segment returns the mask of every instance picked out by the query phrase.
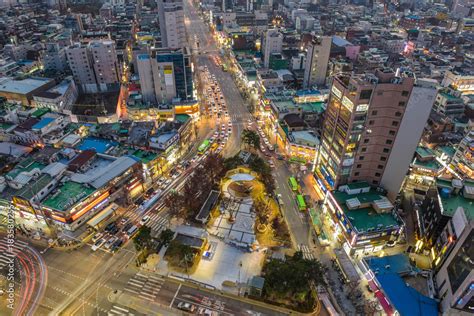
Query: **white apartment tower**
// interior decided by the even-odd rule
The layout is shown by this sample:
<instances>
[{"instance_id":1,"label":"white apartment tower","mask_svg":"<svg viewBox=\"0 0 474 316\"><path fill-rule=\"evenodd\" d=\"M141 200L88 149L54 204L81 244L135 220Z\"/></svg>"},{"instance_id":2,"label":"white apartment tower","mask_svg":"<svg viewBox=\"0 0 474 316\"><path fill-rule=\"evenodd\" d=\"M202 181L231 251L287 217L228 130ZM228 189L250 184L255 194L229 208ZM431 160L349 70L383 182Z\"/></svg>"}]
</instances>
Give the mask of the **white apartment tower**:
<instances>
[{"instance_id":1,"label":"white apartment tower","mask_svg":"<svg viewBox=\"0 0 474 316\"><path fill-rule=\"evenodd\" d=\"M283 34L277 29L271 29L267 31L264 43L263 42L264 63L264 67L267 68L269 67L269 63L271 54L276 53L281 53L282 49L283 41Z\"/></svg>"},{"instance_id":2,"label":"white apartment tower","mask_svg":"<svg viewBox=\"0 0 474 316\"><path fill-rule=\"evenodd\" d=\"M76 43L70 46L66 50L66 54L69 66L73 74L74 80L86 93L94 93L100 91L108 91L107 85L116 84L120 83L119 76L118 64L114 41L108 40L101 40L99 41L92 41L87 44Z\"/></svg>"},{"instance_id":3,"label":"white apartment tower","mask_svg":"<svg viewBox=\"0 0 474 316\"><path fill-rule=\"evenodd\" d=\"M314 37L309 44L307 51L303 85L306 89L314 85L324 85L326 80L326 75L327 71L332 41L332 37L328 36L324 36L320 37Z\"/></svg>"},{"instance_id":4,"label":"white apartment tower","mask_svg":"<svg viewBox=\"0 0 474 316\"><path fill-rule=\"evenodd\" d=\"M180 48L186 46L186 37L184 21L184 9L182 0L158 0L158 6L159 20L162 44L162 48Z\"/></svg>"}]
</instances>

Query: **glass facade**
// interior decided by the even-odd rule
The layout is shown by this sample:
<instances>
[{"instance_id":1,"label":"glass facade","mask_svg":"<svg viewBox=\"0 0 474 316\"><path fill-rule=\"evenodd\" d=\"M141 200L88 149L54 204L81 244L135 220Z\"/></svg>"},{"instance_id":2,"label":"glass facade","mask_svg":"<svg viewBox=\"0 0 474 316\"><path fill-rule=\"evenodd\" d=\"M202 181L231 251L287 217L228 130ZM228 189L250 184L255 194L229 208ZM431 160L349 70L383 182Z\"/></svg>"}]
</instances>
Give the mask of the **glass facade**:
<instances>
[{"instance_id":1,"label":"glass facade","mask_svg":"<svg viewBox=\"0 0 474 316\"><path fill-rule=\"evenodd\" d=\"M448 266L447 269L449 280L451 284L452 293L456 292L469 274L474 268L474 247L472 247L474 240L474 231L471 231L469 235L453 259Z\"/></svg>"},{"instance_id":2,"label":"glass facade","mask_svg":"<svg viewBox=\"0 0 474 316\"><path fill-rule=\"evenodd\" d=\"M171 53L159 54L156 55L157 62L162 63L168 62L173 64L173 73L175 81L176 91L176 95L183 100L193 100L193 81L190 56L180 52Z\"/></svg>"}]
</instances>

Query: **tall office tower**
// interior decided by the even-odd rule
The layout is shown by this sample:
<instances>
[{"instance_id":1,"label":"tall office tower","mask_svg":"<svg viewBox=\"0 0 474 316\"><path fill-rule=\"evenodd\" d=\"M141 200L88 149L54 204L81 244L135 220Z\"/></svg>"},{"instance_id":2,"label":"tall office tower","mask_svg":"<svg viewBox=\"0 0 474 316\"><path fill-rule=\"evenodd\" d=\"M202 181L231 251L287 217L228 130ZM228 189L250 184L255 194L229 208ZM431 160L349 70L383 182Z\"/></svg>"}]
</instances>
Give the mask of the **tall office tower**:
<instances>
[{"instance_id":1,"label":"tall office tower","mask_svg":"<svg viewBox=\"0 0 474 316\"><path fill-rule=\"evenodd\" d=\"M267 31L265 39L263 43L264 63L264 67L267 68L269 67L269 63L271 54L276 53L281 53L282 49L283 41L283 34L277 29L271 29Z\"/></svg>"},{"instance_id":2,"label":"tall office tower","mask_svg":"<svg viewBox=\"0 0 474 316\"><path fill-rule=\"evenodd\" d=\"M180 49L157 49L152 51L151 55L143 54L138 56L137 61L141 87L144 101L162 103L169 103L178 98L181 100L193 100L193 83L190 54L188 49L185 47Z\"/></svg>"},{"instance_id":3,"label":"tall office tower","mask_svg":"<svg viewBox=\"0 0 474 316\"><path fill-rule=\"evenodd\" d=\"M99 91L107 91L107 85L120 83L119 76L117 56L115 50L115 45L113 41L109 40L102 40L100 41L92 41L87 44L76 43L70 46L66 50L66 54L71 71L72 71L75 82L83 88L84 92L93 93Z\"/></svg>"},{"instance_id":4,"label":"tall office tower","mask_svg":"<svg viewBox=\"0 0 474 316\"><path fill-rule=\"evenodd\" d=\"M328 104L323 123L321 145L316 165L316 179L323 191L335 189L342 184L361 181L365 181L374 186L380 186L387 190L389 199L394 199L398 193L421 136L436 96L436 89L423 81L415 85L415 80L409 75L398 76L390 70L377 70L374 74L358 75L341 75L334 77Z\"/></svg>"},{"instance_id":5,"label":"tall office tower","mask_svg":"<svg viewBox=\"0 0 474 316\"><path fill-rule=\"evenodd\" d=\"M303 84L306 89L314 85L321 85L325 84L326 80L326 76L328 65L332 41L332 37L328 36L324 36L322 37L313 37L308 47L306 59L305 69L304 76L304 80Z\"/></svg>"},{"instance_id":6,"label":"tall office tower","mask_svg":"<svg viewBox=\"0 0 474 316\"><path fill-rule=\"evenodd\" d=\"M184 9L182 0L158 0L158 6L159 20L162 44L162 48L180 48L186 46L186 37L184 21Z\"/></svg>"}]
</instances>

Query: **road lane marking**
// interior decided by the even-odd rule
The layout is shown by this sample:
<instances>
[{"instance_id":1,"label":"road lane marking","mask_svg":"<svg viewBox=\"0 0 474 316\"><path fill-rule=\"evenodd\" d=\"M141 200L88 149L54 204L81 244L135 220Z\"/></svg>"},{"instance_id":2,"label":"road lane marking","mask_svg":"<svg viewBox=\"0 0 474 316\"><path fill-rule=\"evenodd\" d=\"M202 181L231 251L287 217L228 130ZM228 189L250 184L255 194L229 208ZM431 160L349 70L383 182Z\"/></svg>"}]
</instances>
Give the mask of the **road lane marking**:
<instances>
[{"instance_id":1,"label":"road lane marking","mask_svg":"<svg viewBox=\"0 0 474 316\"><path fill-rule=\"evenodd\" d=\"M173 307L172 306L181 288L182 284L180 283L176 292L169 306L169 307Z\"/></svg>"}]
</instances>

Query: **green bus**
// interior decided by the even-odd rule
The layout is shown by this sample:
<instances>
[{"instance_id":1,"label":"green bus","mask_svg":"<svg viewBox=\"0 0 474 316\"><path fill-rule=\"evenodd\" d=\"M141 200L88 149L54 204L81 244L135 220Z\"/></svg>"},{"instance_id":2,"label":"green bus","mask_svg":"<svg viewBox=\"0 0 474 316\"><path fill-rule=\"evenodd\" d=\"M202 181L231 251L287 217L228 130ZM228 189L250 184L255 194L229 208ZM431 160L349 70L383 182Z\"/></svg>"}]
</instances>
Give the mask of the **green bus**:
<instances>
[{"instance_id":1,"label":"green bus","mask_svg":"<svg viewBox=\"0 0 474 316\"><path fill-rule=\"evenodd\" d=\"M307 205L306 204L303 196L299 194L296 197L296 202L297 200L298 207L300 211L305 211L307 209Z\"/></svg>"},{"instance_id":2,"label":"green bus","mask_svg":"<svg viewBox=\"0 0 474 316\"><path fill-rule=\"evenodd\" d=\"M290 187L292 191L298 191L298 184L295 178L293 177L289 177L289 178L288 182Z\"/></svg>"},{"instance_id":3,"label":"green bus","mask_svg":"<svg viewBox=\"0 0 474 316\"><path fill-rule=\"evenodd\" d=\"M203 155L206 151L210 146L210 142L207 138L198 148L198 154L202 155L202 153Z\"/></svg>"}]
</instances>

